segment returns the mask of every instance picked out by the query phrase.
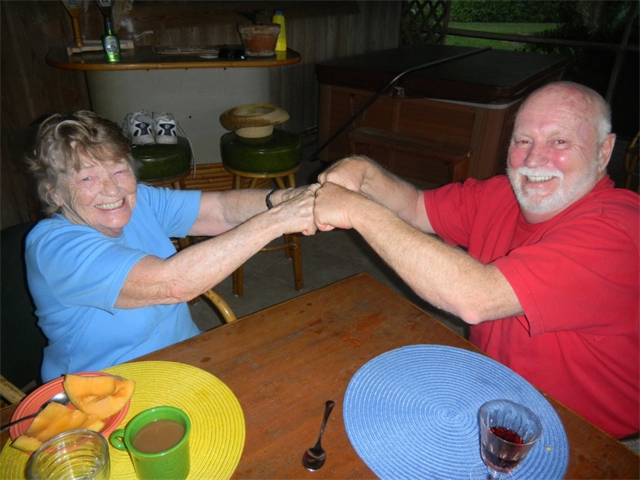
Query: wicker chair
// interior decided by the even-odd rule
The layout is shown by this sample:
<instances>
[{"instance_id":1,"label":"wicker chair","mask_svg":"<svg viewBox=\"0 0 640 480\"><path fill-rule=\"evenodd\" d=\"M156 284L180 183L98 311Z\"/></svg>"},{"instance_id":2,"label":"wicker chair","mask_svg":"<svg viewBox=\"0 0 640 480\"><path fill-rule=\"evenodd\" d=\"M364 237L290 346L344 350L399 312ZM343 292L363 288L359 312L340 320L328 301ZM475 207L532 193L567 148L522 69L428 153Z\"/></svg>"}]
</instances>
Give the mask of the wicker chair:
<instances>
[{"instance_id":1,"label":"wicker chair","mask_svg":"<svg viewBox=\"0 0 640 480\"><path fill-rule=\"evenodd\" d=\"M639 154L639 142L640 130L634 137L628 146L625 157L625 169L626 175L625 184L625 188L630 189L634 189L632 186L634 176L636 179L636 183L635 190L640 194L640 181L638 164Z\"/></svg>"},{"instance_id":2,"label":"wicker chair","mask_svg":"<svg viewBox=\"0 0 640 480\"><path fill-rule=\"evenodd\" d=\"M35 222L29 222L2 229L1 234L1 271L2 275L0 311L1 328L0 343L0 396L10 403L15 403L21 400L21 396L42 384L40 373L43 356L43 351L47 344L47 340L37 324L34 305L27 286L24 261L24 240ZM236 321L236 315L224 299L212 289L201 295L219 311L223 320L227 323Z\"/></svg>"},{"instance_id":3,"label":"wicker chair","mask_svg":"<svg viewBox=\"0 0 640 480\"><path fill-rule=\"evenodd\" d=\"M274 179L280 188L288 186L296 186L293 177L293 172L285 177L285 184L281 177L282 173L254 174L246 172L240 175L234 175L222 163L214 163L210 164L198 164L183 181L185 189L205 191L218 191L243 188L270 188ZM299 238L295 235L289 235L283 244L265 248L260 251L270 251L286 249L288 258L292 258L296 291L303 287L302 263L299 242ZM233 284L233 293L239 296L243 294L243 269L241 265L233 274L232 280ZM195 242L204 240L208 237L190 237L189 242Z\"/></svg>"}]
</instances>

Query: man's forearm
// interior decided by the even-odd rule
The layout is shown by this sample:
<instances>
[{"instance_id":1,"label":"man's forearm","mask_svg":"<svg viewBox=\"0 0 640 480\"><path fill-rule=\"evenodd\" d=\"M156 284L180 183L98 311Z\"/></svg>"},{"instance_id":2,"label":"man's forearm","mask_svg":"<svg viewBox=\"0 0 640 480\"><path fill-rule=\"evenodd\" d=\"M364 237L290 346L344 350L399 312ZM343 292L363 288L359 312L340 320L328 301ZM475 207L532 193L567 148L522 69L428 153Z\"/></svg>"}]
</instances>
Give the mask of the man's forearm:
<instances>
[{"instance_id":1,"label":"man's forearm","mask_svg":"<svg viewBox=\"0 0 640 480\"><path fill-rule=\"evenodd\" d=\"M482 264L464 252L416 229L382 206L371 204L366 209L360 208L353 226L372 247L421 298L442 309L459 316L467 322L472 324L522 313L520 304L511 286L496 267Z\"/></svg>"},{"instance_id":2,"label":"man's forearm","mask_svg":"<svg viewBox=\"0 0 640 480\"><path fill-rule=\"evenodd\" d=\"M408 182L390 172L386 171L382 167L375 163L368 162L365 176L361 191L365 195L380 204L385 206L403 220L422 231L432 233L430 225L426 221L426 215L423 202L423 193Z\"/></svg>"}]
</instances>

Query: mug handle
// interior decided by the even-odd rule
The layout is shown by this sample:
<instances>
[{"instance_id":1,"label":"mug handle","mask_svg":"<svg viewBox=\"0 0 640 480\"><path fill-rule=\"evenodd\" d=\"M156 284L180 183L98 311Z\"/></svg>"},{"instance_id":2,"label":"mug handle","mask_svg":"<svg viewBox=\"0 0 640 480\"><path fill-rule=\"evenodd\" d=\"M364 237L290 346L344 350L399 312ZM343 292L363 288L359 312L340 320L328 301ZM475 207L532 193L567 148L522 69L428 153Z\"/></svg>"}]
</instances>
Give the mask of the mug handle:
<instances>
[{"instance_id":1,"label":"mug handle","mask_svg":"<svg viewBox=\"0 0 640 480\"><path fill-rule=\"evenodd\" d=\"M109 441L112 446L117 449L122 450L127 450L124 440L125 429L116 429L109 437Z\"/></svg>"}]
</instances>

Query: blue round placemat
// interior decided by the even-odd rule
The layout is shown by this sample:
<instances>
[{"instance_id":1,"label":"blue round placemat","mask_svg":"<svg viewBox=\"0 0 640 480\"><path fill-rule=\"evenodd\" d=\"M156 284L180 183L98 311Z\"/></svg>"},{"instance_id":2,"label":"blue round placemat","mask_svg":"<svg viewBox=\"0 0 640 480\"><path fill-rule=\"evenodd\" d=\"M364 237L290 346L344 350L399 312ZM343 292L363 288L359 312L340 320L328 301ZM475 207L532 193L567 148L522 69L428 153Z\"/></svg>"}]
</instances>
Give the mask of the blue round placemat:
<instances>
[{"instance_id":1,"label":"blue round placemat","mask_svg":"<svg viewBox=\"0 0 640 480\"><path fill-rule=\"evenodd\" d=\"M543 425L543 435L518 469L503 479L561 479L566 471L569 451L565 430L556 412L546 399L528 382L515 372L488 357L462 349L437 345L413 345L390 351L373 359L360 368L349 383L345 396L343 411L345 426L349 439L360 457L376 475L383 479L414 478L453 479L487 479L486 468L480 457L478 413L480 406L491 399L504 398L524 404L538 415Z\"/></svg>"}]
</instances>

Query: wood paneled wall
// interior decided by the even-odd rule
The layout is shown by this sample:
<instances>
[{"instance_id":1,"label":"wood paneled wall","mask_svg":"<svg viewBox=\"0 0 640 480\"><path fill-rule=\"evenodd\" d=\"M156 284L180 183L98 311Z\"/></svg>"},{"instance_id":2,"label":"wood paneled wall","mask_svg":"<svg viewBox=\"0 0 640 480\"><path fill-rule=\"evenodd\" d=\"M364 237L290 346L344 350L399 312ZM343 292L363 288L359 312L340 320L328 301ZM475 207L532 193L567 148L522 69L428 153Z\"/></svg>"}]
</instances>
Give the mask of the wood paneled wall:
<instances>
[{"instance_id":1,"label":"wood paneled wall","mask_svg":"<svg viewBox=\"0 0 640 480\"><path fill-rule=\"evenodd\" d=\"M271 101L288 111L292 117L288 128L297 131L317 126L319 88L314 71L316 63L332 59L392 48L399 46L400 17L401 1L366 1L357 3L361 13L353 14L324 16L287 20L287 30L288 46L301 53L302 61L295 65L270 71L272 88Z\"/></svg>"},{"instance_id":2,"label":"wood paneled wall","mask_svg":"<svg viewBox=\"0 0 640 480\"><path fill-rule=\"evenodd\" d=\"M302 54L302 61L295 65L271 70L271 102L280 106L290 113L292 119L282 126L289 131L301 132L317 126L318 102L318 86L314 72L315 62L397 47L399 40L401 1L304 2L182 2L183 9L172 15L145 10L140 1L116 0L114 15L118 35L123 39L134 39L136 44L169 46L241 43L234 24L240 18L234 13L239 4L246 8L263 8L270 13L275 8L283 8L286 19L288 46ZM91 108L84 72L62 70L49 67L44 60L50 47L67 45L73 38L71 19L60 0L0 2L1 18L1 53L2 59L1 82L1 210L0 227L4 228L29 220L26 182L11 154L10 139L36 119L49 113ZM98 39L102 32L102 17L94 1L84 0L80 27L85 38Z\"/></svg>"},{"instance_id":3,"label":"wood paneled wall","mask_svg":"<svg viewBox=\"0 0 640 480\"><path fill-rule=\"evenodd\" d=\"M50 47L66 45L73 37L71 21L62 3L58 1L16 1L12 2L0 2L1 16L1 99L2 103L0 131L1 147L1 227L3 228L30 220L27 205L27 186L24 175L19 173L18 166L11 156L10 143L13 135L26 127L37 118L50 113L90 108L84 73L58 70L48 67L45 62L45 57Z\"/></svg>"}]
</instances>

